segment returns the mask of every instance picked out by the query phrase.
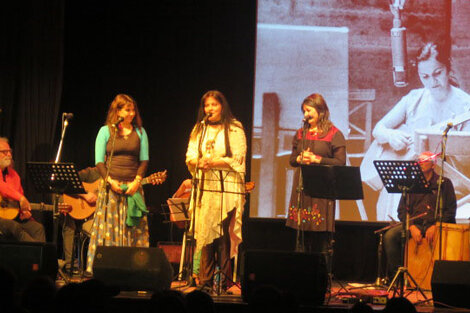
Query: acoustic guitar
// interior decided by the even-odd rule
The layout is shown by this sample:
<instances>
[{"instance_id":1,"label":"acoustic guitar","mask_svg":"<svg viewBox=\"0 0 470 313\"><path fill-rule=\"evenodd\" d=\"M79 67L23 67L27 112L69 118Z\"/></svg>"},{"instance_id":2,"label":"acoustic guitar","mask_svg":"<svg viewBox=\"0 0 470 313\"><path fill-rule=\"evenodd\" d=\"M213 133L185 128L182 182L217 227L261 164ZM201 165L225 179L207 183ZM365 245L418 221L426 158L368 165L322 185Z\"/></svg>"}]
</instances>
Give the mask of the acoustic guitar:
<instances>
[{"instance_id":1,"label":"acoustic guitar","mask_svg":"<svg viewBox=\"0 0 470 313\"><path fill-rule=\"evenodd\" d=\"M91 216L95 212L96 208L96 203L90 204L81 197L75 197L65 194L63 194L64 202L71 205L72 210L68 213L71 217L77 220L82 220L87 218ZM167 176L167 171L156 172L150 175L141 180L141 185L150 184L156 185L157 184L162 184L166 180ZM100 179L92 183L83 183L84 189L88 192L98 194L101 179Z\"/></svg>"},{"instance_id":2,"label":"acoustic guitar","mask_svg":"<svg viewBox=\"0 0 470 313\"><path fill-rule=\"evenodd\" d=\"M18 215L20 210L20 206L18 201L14 201L6 199L3 199L0 195L0 218L7 219L11 219L9 220L15 219ZM54 209L53 205L46 204L42 203L31 203L31 209L38 211L53 211ZM71 211L71 206L67 204L63 203L58 203L58 209L60 213L67 213Z\"/></svg>"}]
</instances>

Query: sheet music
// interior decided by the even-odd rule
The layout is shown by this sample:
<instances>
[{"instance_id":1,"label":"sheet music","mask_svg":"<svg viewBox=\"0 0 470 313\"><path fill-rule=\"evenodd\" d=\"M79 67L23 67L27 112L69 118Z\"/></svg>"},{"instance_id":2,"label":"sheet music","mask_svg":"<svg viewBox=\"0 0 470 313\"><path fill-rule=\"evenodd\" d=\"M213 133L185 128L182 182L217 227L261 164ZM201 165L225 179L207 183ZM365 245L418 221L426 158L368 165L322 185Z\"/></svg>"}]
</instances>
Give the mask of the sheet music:
<instances>
[{"instance_id":1,"label":"sheet music","mask_svg":"<svg viewBox=\"0 0 470 313\"><path fill-rule=\"evenodd\" d=\"M168 206L170 213L169 212L170 220L170 221L175 222L185 221L189 221L189 215L188 211L189 207L189 198L169 198L167 201Z\"/></svg>"}]
</instances>

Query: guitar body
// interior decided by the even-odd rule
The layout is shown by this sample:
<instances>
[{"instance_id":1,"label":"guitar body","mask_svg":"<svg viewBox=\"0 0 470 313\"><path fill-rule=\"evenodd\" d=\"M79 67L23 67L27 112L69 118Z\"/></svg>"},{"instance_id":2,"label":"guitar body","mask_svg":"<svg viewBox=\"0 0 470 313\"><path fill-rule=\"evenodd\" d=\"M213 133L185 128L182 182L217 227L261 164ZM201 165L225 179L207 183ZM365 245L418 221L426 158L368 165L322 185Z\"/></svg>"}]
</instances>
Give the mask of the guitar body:
<instances>
[{"instance_id":1,"label":"guitar body","mask_svg":"<svg viewBox=\"0 0 470 313\"><path fill-rule=\"evenodd\" d=\"M96 203L90 204L81 197L73 197L64 193L63 197L66 204L71 206L71 210L68 215L77 220L83 220L93 215L96 209ZM167 171L165 171L154 173L143 179L141 183L142 185L149 184L155 184L153 185L162 184L166 180L167 176ZM92 183L82 183L86 192L89 193L94 193L98 195L101 179L99 179Z\"/></svg>"},{"instance_id":2,"label":"guitar body","mask_svg":"<svg viewBox=\"0 0 470 313\"><path fill-rule=\"evenodd\" d=\"M18 201L14 201L3 199L0 195L0 218L14 220L19 214L20 210L20 206ZM31 210L40 211L53 211L54 209L52 205L41 203L31 203ZM58 205L58 211L61 213L68 213L71 209L69 205L60 203Z\"/></svg>"},{"instance_id":3,"label":"guitar body","mask_svg":"<svg viewBox=\"0 0 470 313\"><path fill-rule=\"evenodd\" d=\"M13 201L5 200L0 197L0 218L6 219L10 219L10 220L14 219L18 216L19 212L19 203L15 201Z\"/></svg>"},{"instance_id":4,"label":"guitar body","mask_svg":"<svg viewBox=\"0 0 470 313\"><path fill-rule=\"evenodd\" d=\"M77 220L82 220L87 218L91 216L95 212L96 208L96 204L91 205L87 203L83 198L77 197L76 198L66 194L64 194L63 197L65 203L71 205L72 209L69 213L71 217ZM98 180L92 183L83 183L84 188L87 192L91 192L97 194L98 192L100 180Z\"/></svg>"},{"instance_id":5,"label":"guitar body","mask_svg":"<svg viewBox=\"0 0 470 313\"><path fill-rule=\"evenodd\" d=\"M397 151L392 148L389 144L381 144L374 140L366 152L361 163L360 168L361 173L362 181L366 183L375 190L379 190L384 186L377 172L373 163L374 160L410 160L415 158L415 151L414 144L409 145L404 149ZM404 124L397 129L404 131L409 131Z\"/></svg>"}]
</instances>

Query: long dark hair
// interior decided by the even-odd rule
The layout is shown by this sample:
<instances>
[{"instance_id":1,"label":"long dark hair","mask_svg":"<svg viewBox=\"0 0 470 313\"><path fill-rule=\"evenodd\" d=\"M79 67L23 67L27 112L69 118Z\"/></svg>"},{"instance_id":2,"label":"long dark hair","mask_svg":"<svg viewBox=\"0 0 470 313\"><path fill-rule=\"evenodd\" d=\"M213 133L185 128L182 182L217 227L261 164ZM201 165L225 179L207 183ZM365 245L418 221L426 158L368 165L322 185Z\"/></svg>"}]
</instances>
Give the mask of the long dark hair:
<instances>
[{"instance_id":1,"label":"long dark hair","mask_svg":"<svg viewBox=\"0 0 470 313\"><path fill-rule=\"evenodd\" d=\"M326 102L322 95L318 93L314 93L305 98L301 104L301 108L302 112L304 112L303 108L305 104L306 105L312 107L316 110L318 114L318 118L317 127L319 131L321 137L326 136L333 124L329 119L330 113Z\"/></svg>"},{"instance_id":2,"label":"long dark hair","mask_svg":"<svg viewBox=\"0 0 470 313\"><path fill-rule=\"evenodd\" d=\"M133 104L135 112L135 115L132 123L135 128L139 128L140 132L142 125L142 120L138 109L137 102L130 96L126 94L117 94L109 107L105 124L109 127L110 131L113 132L115 128L111 126L118 121L118 112L124 107L129 104Z\"/></svg>"},{"instance_id":3,"label":"long dark hair","mask_svg":"<svg viewBox=\"0 0 470 313\"><path fill-rule=\"evenodd\" d=\"M460 85L457 79L453 74L451 58L451 52L450 45L445 40L442 44L436 41L429 41L422 46L419 50L417 54L416 61L416 66L421 62L429 60L433 57L439 62L445 65L447 70L450 84L456 87Z\"/></svg>"},{"instance_id":4,"label":"long dark hair","mask_svg":"<svg viewBox=\"0 0 470 313\"><path fill-rule=\"evenodd\" d=\"M198 115L195 128L191 134L191 137L194 138L202 131L203 126L202 122L205 116L204 108L205 102L207 98L212 97L216 100L221 104L221 117L220 122L224 128L225 140L226 156L231 157L232 155L230 147L230 143L228 133L229 133L230 125L234 125L239 127L243 127L238 123L234 123L236 120L233 115L231 111L230 107L223 93L217 90L208 90L201 98L200 103L198 111Z\"/></svg>"}]
</instances>

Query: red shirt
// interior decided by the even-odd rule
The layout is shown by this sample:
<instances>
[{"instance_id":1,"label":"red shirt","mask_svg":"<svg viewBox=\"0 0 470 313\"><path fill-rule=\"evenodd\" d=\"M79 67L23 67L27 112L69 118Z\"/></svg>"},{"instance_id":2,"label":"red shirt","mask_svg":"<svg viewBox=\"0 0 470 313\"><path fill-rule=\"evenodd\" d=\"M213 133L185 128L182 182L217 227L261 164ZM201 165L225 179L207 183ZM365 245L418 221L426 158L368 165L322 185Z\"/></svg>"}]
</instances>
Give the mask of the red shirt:
<instances>
[{"instance_id":1,"label":"red shirt","mask_svg":"<svg viewBox=\"0 0 470 313\"><path fill-rule=\"evenodd\" d=\"M4 171L0 171L0 193L2 197L17 201L23 196L24 192L21 184L21 180L18 174L12 167L7 167Z\"/></svg>"}]
</instances>

